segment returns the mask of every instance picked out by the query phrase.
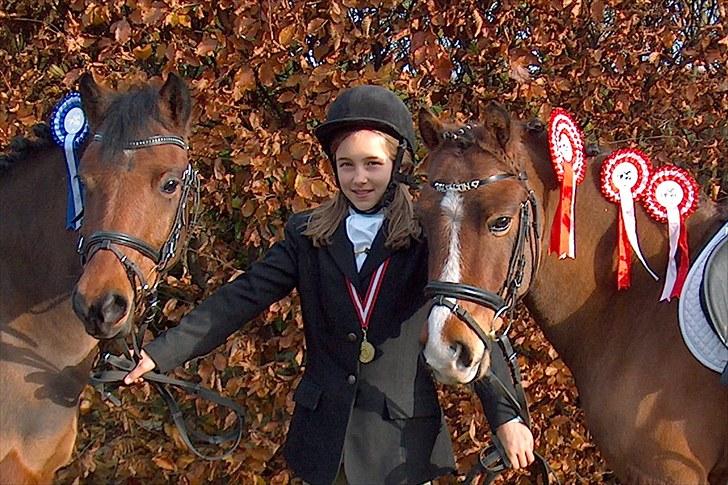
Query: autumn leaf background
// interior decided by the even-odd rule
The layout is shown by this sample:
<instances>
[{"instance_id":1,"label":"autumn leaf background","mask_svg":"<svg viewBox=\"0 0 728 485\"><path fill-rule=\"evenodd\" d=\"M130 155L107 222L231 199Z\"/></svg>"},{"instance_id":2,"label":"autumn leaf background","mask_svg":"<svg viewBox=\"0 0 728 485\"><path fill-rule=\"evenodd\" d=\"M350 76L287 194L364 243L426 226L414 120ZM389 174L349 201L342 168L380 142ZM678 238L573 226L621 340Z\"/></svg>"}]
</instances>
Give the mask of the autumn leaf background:
<instances>
[{"instance_id":1,"label":"autumn leaf background","mask_svg":"<svg viewBox=\"0 0 728 485\"><path fill-rule=\"evenodd\" d=\"M315 2L268 0L181 1L177 0L5 0L0 3L0 144L5 152L12 138L29 134L31 125L44 121L51 108L87 70L109 86L122 88L176 71L191 87L195 101L191 157L202 174L202 214L193 243L197 272L186 270L166 278L162 326L174 325L197 301L242 271L280 237L288 215L319 204L336 190L330 170L311 130L325 116L325 108L342 88L363 83L378 83L393 89L415 112L421 105L457 120L478 119L488 102L495 99L523 117L546 117L555 106L574 112L589 141L617 148L637 147L649 154L655 165L674 164L687 168L698 179L705 197L720 201L728 195L728 75L728 34L725 5L713 0L651 2L610 0L458 1L394 1L322 0ZM167 415L163 403L147 385L120 390L121 407L105 403L91 387L83 390L78 441L72 462L58 474L58 483L205 483L286 484L293 479L280 453L293 406L292 391L300 378L305 355L297 296L293 294L275 304L217 351L175 372L180 377L199 381L235 399L247 409L247 435L231 458L220 462L201 462L185 448ZM539 447L564 483L594 483L614 481L585 428L571 375L524 310L512 332L519 349ZM460 467L464 472L487 441L487 428L477 399L466 388L440 388L440 396L451 430ZM230 425L231 416L205 402L181 396L183 405L204 429ZM505 477L517 483L530 483L525 474L509 472Z\"/></svg>"}]
</instances>

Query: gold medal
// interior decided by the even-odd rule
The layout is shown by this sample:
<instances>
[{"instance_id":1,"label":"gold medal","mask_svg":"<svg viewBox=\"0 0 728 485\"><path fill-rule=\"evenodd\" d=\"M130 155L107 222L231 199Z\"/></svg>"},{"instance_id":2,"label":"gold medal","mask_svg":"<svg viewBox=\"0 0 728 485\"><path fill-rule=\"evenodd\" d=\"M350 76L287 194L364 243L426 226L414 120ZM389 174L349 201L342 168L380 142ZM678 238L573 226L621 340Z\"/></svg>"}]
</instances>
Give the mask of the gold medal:
<instances>
[{"instance_id":1,"label":"gold medal","mask_svg":"<svg viewBox=\"0 0 728 485\"><path fill-rule=\"evenodd\" d=\"M365 339L361 343L359 360L363 363L367 363L371 362L374 358L375 354L375 349L373 345Z\"/></svg>"}]
</instances>

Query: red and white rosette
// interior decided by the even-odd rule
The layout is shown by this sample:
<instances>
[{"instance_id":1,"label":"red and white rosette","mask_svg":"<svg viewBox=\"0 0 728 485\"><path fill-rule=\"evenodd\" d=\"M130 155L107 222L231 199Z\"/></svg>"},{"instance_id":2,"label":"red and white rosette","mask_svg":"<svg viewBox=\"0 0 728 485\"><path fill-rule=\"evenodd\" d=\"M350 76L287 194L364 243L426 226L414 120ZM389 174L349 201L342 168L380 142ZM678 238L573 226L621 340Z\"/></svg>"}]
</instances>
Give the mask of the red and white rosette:
<instances>
[{"instance_id":1,"label":"red and white rosette","mask_svg":"<svg viewBox=\"0 0 728 485\"><path fill-rule=\"evenodd\" d=\"M585 155L582 131L568 112L560 108L556 108L552 111L548 127L549 145L551 159L557 178L561 185L559 201L551 229L550 252L557 253L560 259L568 257L575 258L574 209L576 193L576 186L583 181L585 174Z\"/></svg>"},{"instance_id":2,"label":"red and white rosette","mask_svg":"<svg viewBox=\"0 0 728 485\"><path fill-rule=\"evenodd\" d=\"M660 300L669 300L673 297L679 296L686 278L689 267L689 259L687 233L685 221L687 217L695 211L698 205L698 185L692 176L685 170L675 166L663 166L653 171L649 181L647 189L642 201L647 213L654 219L659 222L668 224L669 244L669 252L665 283ZM677 256L679 248L679 262Z\"/></svg>"},{"instance_id":3,"label":"red and white rosette","mask_svg":"<svg viewBox=\"0 0 728 485\"><path fill-rule=\"evenodd\" d=\"M636 255L642 264L651 276L657 280L657 276L650 268L641 252L638 241L634 206L634 202L642 197L648 185L652 165L647 155L637 149L622 149L614 152L602 162L600 178L600 188L604 196L609 200L619 205L618 224L618 231L617 286L619 290L629 288L631 281L632 250Z\"/></svg>"}]
</instances>

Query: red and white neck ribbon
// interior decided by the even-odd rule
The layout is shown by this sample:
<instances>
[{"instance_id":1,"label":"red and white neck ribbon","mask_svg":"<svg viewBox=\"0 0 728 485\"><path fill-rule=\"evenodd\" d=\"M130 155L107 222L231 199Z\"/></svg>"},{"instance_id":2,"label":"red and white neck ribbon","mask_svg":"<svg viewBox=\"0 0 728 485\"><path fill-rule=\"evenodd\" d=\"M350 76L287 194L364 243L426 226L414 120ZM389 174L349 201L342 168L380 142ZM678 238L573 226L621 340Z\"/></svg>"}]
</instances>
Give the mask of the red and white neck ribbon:
<instances>
[{"instance_id":1,"label":"red and white neck ribbon","mask_svg":"<svg viewBox=\"0 0 728 485\"><path fill-rule=\"evenodd\" d=\"M698 205L698 185L691 175L685 170L674 166L664 166L655 170L650 178L647 189L642 201L647 213L656 221L668 224L669 246L668 262L664 287L659 301L669 300L673 297L679 297L689 269L689 258L687 232L685 221L687 217L695 211Z\"/></svg>"},{"instance_id":2,"label":"red and white neck ribbon","mask_svg":"<svg viewBox=\"0 0 728 485\"><path fill-rule=\"evenodd\" d=\"M550 245L550 253L557 253L560 259L568 257L573 259L575 255L574 209L576 194L576 186L583 181L585 174L585 157L582 131L568 112L560 108L556 108L552 111L548 127L549 145L551 159L557 178L561 185L559 203L552 223Z\"/></svg>"},{"instance_id":3,"label":"red and white neck ribbon","mask_svg":"<svg viewBox=\"0 0 728 485\"><path fill-rule=\"evenodd\" d=\"M647 263L641 252L638 241L634 208L634 201L640 199L644 194L648 184L651 170L651 163L647 155L637 149L622 149L614 152L604 160L601 167L600 188L604 196L609 200L619 205L618 222L618 231L617 286L619 290L629 288L631 281L632 250L636 254L643 266L654 279L659 279Z\"/></svg>"},{"instance_id":4,"label":"red and white neck ribbon","mask_svg":"<svg viewBox=\"0 0 728 485\"><path fill-rule=\"evenodd\" d=\"M358 316L362 330L366 332L368 328L371 315L374 306L377 300L381 285L389 263L390 258L387 258L378 268L372 276L363 302L362 302L356 289L352 282L347 278L347 287L349 295Z\"/></svg>"}]
</instances>

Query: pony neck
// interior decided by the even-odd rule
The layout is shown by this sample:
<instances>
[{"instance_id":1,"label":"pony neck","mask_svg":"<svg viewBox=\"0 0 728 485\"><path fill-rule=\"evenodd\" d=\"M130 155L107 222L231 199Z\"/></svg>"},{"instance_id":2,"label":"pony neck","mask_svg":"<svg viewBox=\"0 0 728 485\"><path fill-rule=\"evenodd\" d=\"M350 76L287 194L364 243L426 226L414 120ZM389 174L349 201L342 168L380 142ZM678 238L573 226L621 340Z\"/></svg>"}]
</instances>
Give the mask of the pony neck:
<instances>
[{"instance_id":1,"label":"pony neck","mask_svg":"<svg viewBox=\"0 0 728 485\"><path fill-rule=\"evenodd\" d=\"M11 315L2 315L4 321L16 311L22 311L41 302L53 300L69 294L82 270L75 249L77 234L65 229L66 195L66 175L63 151L52 145L39 149L30 156L17 162L19 165L0 177L0 204L5 212L13 217L2 218L0 242L0 248L7 257L0 258L0 292L8 297L6 302L14 308L3 305L3 313L7 312ZM25 285L27 291L18 290Z\"/></svg>"},{"instance_id":2,"label":"pony neck","mask_svg":"<svg viewBox=\"0 0 728 485\"><path fill-rule=\"evenodd\" d=\"M575 216L576 259L560 259L554 254L549 254L550 231L559 196L559 188L546 151L544 150L531 157L534 162L528 169L529 181L540 202L543 213L541 267L526 297L526 303L547 337L574 373L594 371L594 366L585 365L593 358L595 349L626 349L637 339L650 340L653 333L676 334L669 338L677 338L676 299L669 303L659 301L667 259L668 244L666 227L649 219L641 208L636 209L636 215L640 246L651 268L661 276L661 281L653 281L635 257L632 266L632 286L625 290L617 290L614 264L616 247L618 206L606 200L598 189L601 158L588 160L586 178L577 188ZM718 211L712 202L704 201L701 209L688 219L688 225L691 253L696 252L711 230L719 225ZM666 326L670 326L669 332L664 332Z\"/></svg>"}]
</instances>

